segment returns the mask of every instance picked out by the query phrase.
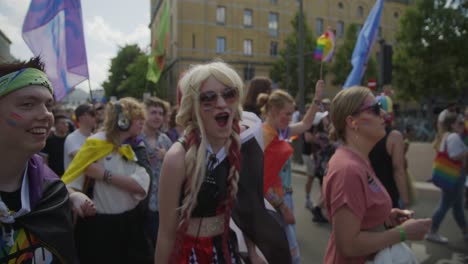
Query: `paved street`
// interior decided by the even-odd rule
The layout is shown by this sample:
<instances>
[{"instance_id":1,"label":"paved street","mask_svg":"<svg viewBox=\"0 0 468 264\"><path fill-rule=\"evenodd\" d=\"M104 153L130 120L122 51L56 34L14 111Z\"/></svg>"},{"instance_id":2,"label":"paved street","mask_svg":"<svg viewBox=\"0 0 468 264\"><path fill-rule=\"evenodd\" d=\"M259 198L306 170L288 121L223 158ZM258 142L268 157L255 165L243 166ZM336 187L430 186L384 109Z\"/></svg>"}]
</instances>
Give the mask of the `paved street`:
<instances>
[{"instance_id":1,"label":"paved street","mask_svg":"<svg viewBox=\"0 0 468 264\"><path fill-rule=\"evenodd\" d=\"M306 180L302 172L303 168L295 164L294 169L295 173L293 178L294 198L296 208L296 226L301 253L301 263L322 263L323 257L327 244L330 232L330 224L317 224L311 221L311 213L304 208L304 187ZM461 233L452 216L450 211L446 216L441 226L440 233L449 239L449 245L440 245L425 241L421 241L408 243L423 264L468 264L468 243L464 243ZM430 176L432 159L434 155L429 144L413 144L410 149L408 158L411 170L417 180L416 184L417 190L417 202L412 208L416 213L415 217L419 218L424 217L430 217L439 200L439 191L430 183L424 182ZM318 181L314 182L313 195L316 200L319 192L318 185ZM468 211L465 212L468 217Z\"/></svg>"}]
</instances>

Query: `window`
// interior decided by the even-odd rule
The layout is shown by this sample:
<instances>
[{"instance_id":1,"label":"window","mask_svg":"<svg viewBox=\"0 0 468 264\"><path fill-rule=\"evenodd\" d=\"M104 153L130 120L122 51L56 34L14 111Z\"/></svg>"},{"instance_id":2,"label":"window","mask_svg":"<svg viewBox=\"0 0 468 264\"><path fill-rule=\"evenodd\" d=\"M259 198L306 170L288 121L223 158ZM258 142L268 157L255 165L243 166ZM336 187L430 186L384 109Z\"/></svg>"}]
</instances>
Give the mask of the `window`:
<instances>
[{"instance_id":1,"label":"window","mask_svg":"<svg viewBox=\"0 0 468 264\"><path fill-rule=\"evenodd\" d=\"M196 47L196 40L194 32L192 35L192 49L195 49Z\"/></svg>"},{"instance_id":2,"label":"window","mask_svg":"<svg viewBox=\"0 0 468 264\"><path fill-rule=\"evenodd\" d=\"M360 18L364 16L363 15L364 11L362 6L358 6L357 12L357 16Z\"/></svg>"},{"instance_id":3,"label":"window","mask_svg":"<svg viewBox=\"0 0 468 264\"><path fill-rule=\"evenodd\" d=\"M245 9L244 12L244 26L252 26L252 10L250 9Z\"/></svg>"},{"instance_id":4,"label":"window","mask_svg":"<svg viewBox=\"0 0 468 264\"><path fill-rule=\"evenodd\" d=\"M277 56L278 54L278 42L274 41L273 40L270 44L270 55L273 56Z\"/></svg>"},{"instance_id":5,"label":"window","mask_svg":"<svg viewBox=\"0 0 468 264\"><path fill-rule=\"evenodd\" d=\"M316 21L316 28L315 30L317 35L320 36L323 32L323 19L321 18L317 18Z\"/></svg>"},{"instance_id":6,"label":"window","mask_svg":"<svg viewBox=\"0 0 468 264\"><path fill-rule=\"evenodd\" d=\"M344 7L342 2L339 2L338 4L338 8L339 10L343 10Z\"/></svg>"},{"instance_id":7,"label":"window","mask_svg":"<svg viewBox=\"0 0 468 264\"><path fill-rule=\"evenodd\" d=\"M269 21L268 23L269 35L273 37L277 37L278 35L278 14L276 13L269 13Z\"/></svg>"},{"instance_id":8,"label":"window","mask_svg":"<svg viewBox=\"0 0 468 264\"><path fill-rule=\"evenodd\" d=\"M244 41L244 55L251 56L252 54L252 41L253 40L247 39L245 40Z\"/></svg>"},{"instance_id":9,"label":"window","mask_svg":"<svg viewBox=\"0 0 468 264\"><path fill-rule=\"evenodd\" d=\"M255 75L255 68L251 67L251 65L249 64L245 67L244 68L244 80L247 81L252 80Z\"/></svg>"},{"instance_id":10,"label":"window","mask_svg":"<svg viewBox=\"0 0 468 264\"><path fill-rule=\"evenodd\" d=\"M338 21L337 24L337 33L336 31L337 37L342 38L344 35L344 22L342 21Z\"/></svg>"},{"instance_id":11,"label":"window","mask_svg":"<svg viewBox=\"0 0 468 264\"><path fill-rule=\"evenodd\" d=\"M216 16L216 22L219 23L224 24L225 22L225 7L217 7Z\"/></svg>"},{"instance_id":12,"label":"window","mask_svg":"<svg viewBox=\"0 0 468 264\"><path fill-rule=\"evenodd\" d=\"M270 0L270 3L273 4L277 4L278 0Z\"/></svg>"},{"instance_id":13,"label":"window","mask_svg":"<svg viewBox=\"0 0 468 264\"><path fill-rule=\"evenodd\" d=\"M379 27L378 30L378 38L380 39L384 38L383 37L382 27Z\"/></svg>"},{"instance_id":14,"label":"window","mask_svg":"<svg viewBox=\"0 0 468 264\"><path fill-rule=\"evenodd\" d=\"M394 16L395 19L398 19L399 15L399 13L398 12L394 12L393 16Z\"/></svg>"},{"instance_id":15,"label":"window","mask_svg":"<svg viewBox=\"0 0 468 264\"><path fill-rule=\"evenodd\" d=\"M216 53L224 53L225 51L225 37L217 37L216 48Z\"/></svg>"}]
</instances>

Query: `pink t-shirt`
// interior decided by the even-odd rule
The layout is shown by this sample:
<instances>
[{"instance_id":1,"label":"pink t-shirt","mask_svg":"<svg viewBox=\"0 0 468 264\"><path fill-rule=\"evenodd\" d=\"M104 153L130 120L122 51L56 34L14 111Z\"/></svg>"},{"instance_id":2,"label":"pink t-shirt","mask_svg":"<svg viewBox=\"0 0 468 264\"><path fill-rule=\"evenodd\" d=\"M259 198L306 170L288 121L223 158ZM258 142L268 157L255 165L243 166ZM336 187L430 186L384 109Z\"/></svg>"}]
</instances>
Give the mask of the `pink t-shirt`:
<instances>
[{"instance_id":1,"label":"pink t-shirt","mask_svg":"<svg viewBox=\"0 0 468 264\"><path fill-rule=\"evenodd\" d=\"M346 205L361 221L361 230L367 230L382 226L389 215L391 210L391 199L384 187L375 175L370 163L346 147L340 147L331 158L329 162L327 175L324 177L323 190L326 207L332 219L337 210ZM367 256L347 258L338 251L335 245L335 230L332 226L332 231L324 260L325 263L341 264L342 263L365 263Z\"/></svg>"}]
</instances>

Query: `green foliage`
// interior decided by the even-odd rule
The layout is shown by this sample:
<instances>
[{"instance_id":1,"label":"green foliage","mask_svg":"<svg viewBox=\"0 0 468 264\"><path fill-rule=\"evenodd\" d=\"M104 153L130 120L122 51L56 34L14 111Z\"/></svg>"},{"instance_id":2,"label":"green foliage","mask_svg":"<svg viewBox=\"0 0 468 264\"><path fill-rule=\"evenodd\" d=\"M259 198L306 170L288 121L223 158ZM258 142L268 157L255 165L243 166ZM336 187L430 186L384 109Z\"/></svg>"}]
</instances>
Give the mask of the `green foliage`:
<instances>
[{"instance_id":1,"label":"green foliage","mask_svg":"<svg viewBox=\"0 0 468 264\"><path fill-rule=\"evenodd\" d=\"M136 44L132 45L128 45L120 48L116 57L111 60L111 65L109 71L109 78L102 85L105 91L105 97L116 96L119 98L126 96L133 96L140 99L145 88L145 79L147 66L147 62L143 62L143 58L144 54L138 46Z\"/></svg>"},{"instance_id":2,"label":"green foliage","mask_svg":"<svg viewBox=\"0 0 468 264\"><path fill-rule=\"evenodd\" d=\"M279 83L279 87L288 91L292 95L297 97L298 87L298 41L299 37L298 24L299 16L297 12L291 23L294 31L285 39L285 48L279 51L280 56L275 62L270 72L270 78L275 82ZM312 31L304 21L304 66L305 96L313 94L316 82L320 76L320 62L313 59L313 55L316 45L316 40ZM303 20L306 21L305 15ZM323 73L325 77L325 69Z\"/></svg>"},{"instance_id":3,"label":"green foliage","mask_svg":"<svg viewBox=\"0 0 468 264\"><path fill-rule=\"evenodd\" d=\"M342 45L336 48L335 54L333 59L333 63L330 70L334 75L332 83L341 87L345 82L352 69L351 60L355 44L357 40L358 32L358 28L356 24L350 24L347 28L345 33L345 37ZM367 80L370 78L377 79L377 64L375 59L372 55L369 59L368 64L363 80L363 84L367 86Z\"/></svg>"},{"instance_id":4,"label":"green foliage","mask_svg":"<svg viewBox=\"0 0 468 264\"><path fill-rule=\"evenodd\" d=\"M396 36L397 44L394 48L393 73L394 86L401 98L418 100L423 99L430 99L436 97L442 97L448 99L453 99L460 95L463 89L467 87L468 81L468 51L467 47L468 39L468 16L465 8L444 8L446 1L438 0L418 0L415 6L408 9L401 19L399 29Z\"/></svg>"},{"instance_id":5,"label":"green foliage","mask_svg":"<svg viewBox=\"0 0 468 264\"><path fill-rule=\"evenodd\" d=\"M132 64L128 65L126 69L128 73L128 77L119 84L117 88L117 93L121 96L119 97L130 96L138 99L142 98L143 94L146 90L147 81L146 80L146 72L148 64L148 57L144 54L140 54L135 60Z\"/></svg>"}]
</instances>

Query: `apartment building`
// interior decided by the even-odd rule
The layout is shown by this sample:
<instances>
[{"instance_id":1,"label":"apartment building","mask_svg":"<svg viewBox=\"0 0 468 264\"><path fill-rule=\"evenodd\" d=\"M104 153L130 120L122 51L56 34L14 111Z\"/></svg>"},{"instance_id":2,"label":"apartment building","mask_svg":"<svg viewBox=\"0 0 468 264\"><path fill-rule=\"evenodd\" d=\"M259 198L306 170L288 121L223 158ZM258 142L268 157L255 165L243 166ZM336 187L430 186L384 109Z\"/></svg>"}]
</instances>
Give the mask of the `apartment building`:
<instances>
[{"instance_id":1,"label":"apartment building","mask_svg":"<svg viewBox=\"0 0 468 264\"><path fill-rule=\"evenodd\" d=\"M180 74L192 64L204 62L219 58L232 65L247 83L253 76L268 76L271 67L279 55L279 51L284 47L284 40L292 31L291 21L300 7L298 0L170 0L170 38L165 69L161 81L171 99L175 98L177 81ZM336 29L338 46L342 43L346 27L352 23L362 26L376 0L303 0L303 8L307 23L317 37L329 26ZM398 26L398 22L411 0L386 0L384 6L379 33L379 37L392 45ZM163 2L168 0L150 0L151 14L150 26L152 39L156 38L156 32ZM380 48L376 45L375 52Z\"/></svg>"}]
</instances>

